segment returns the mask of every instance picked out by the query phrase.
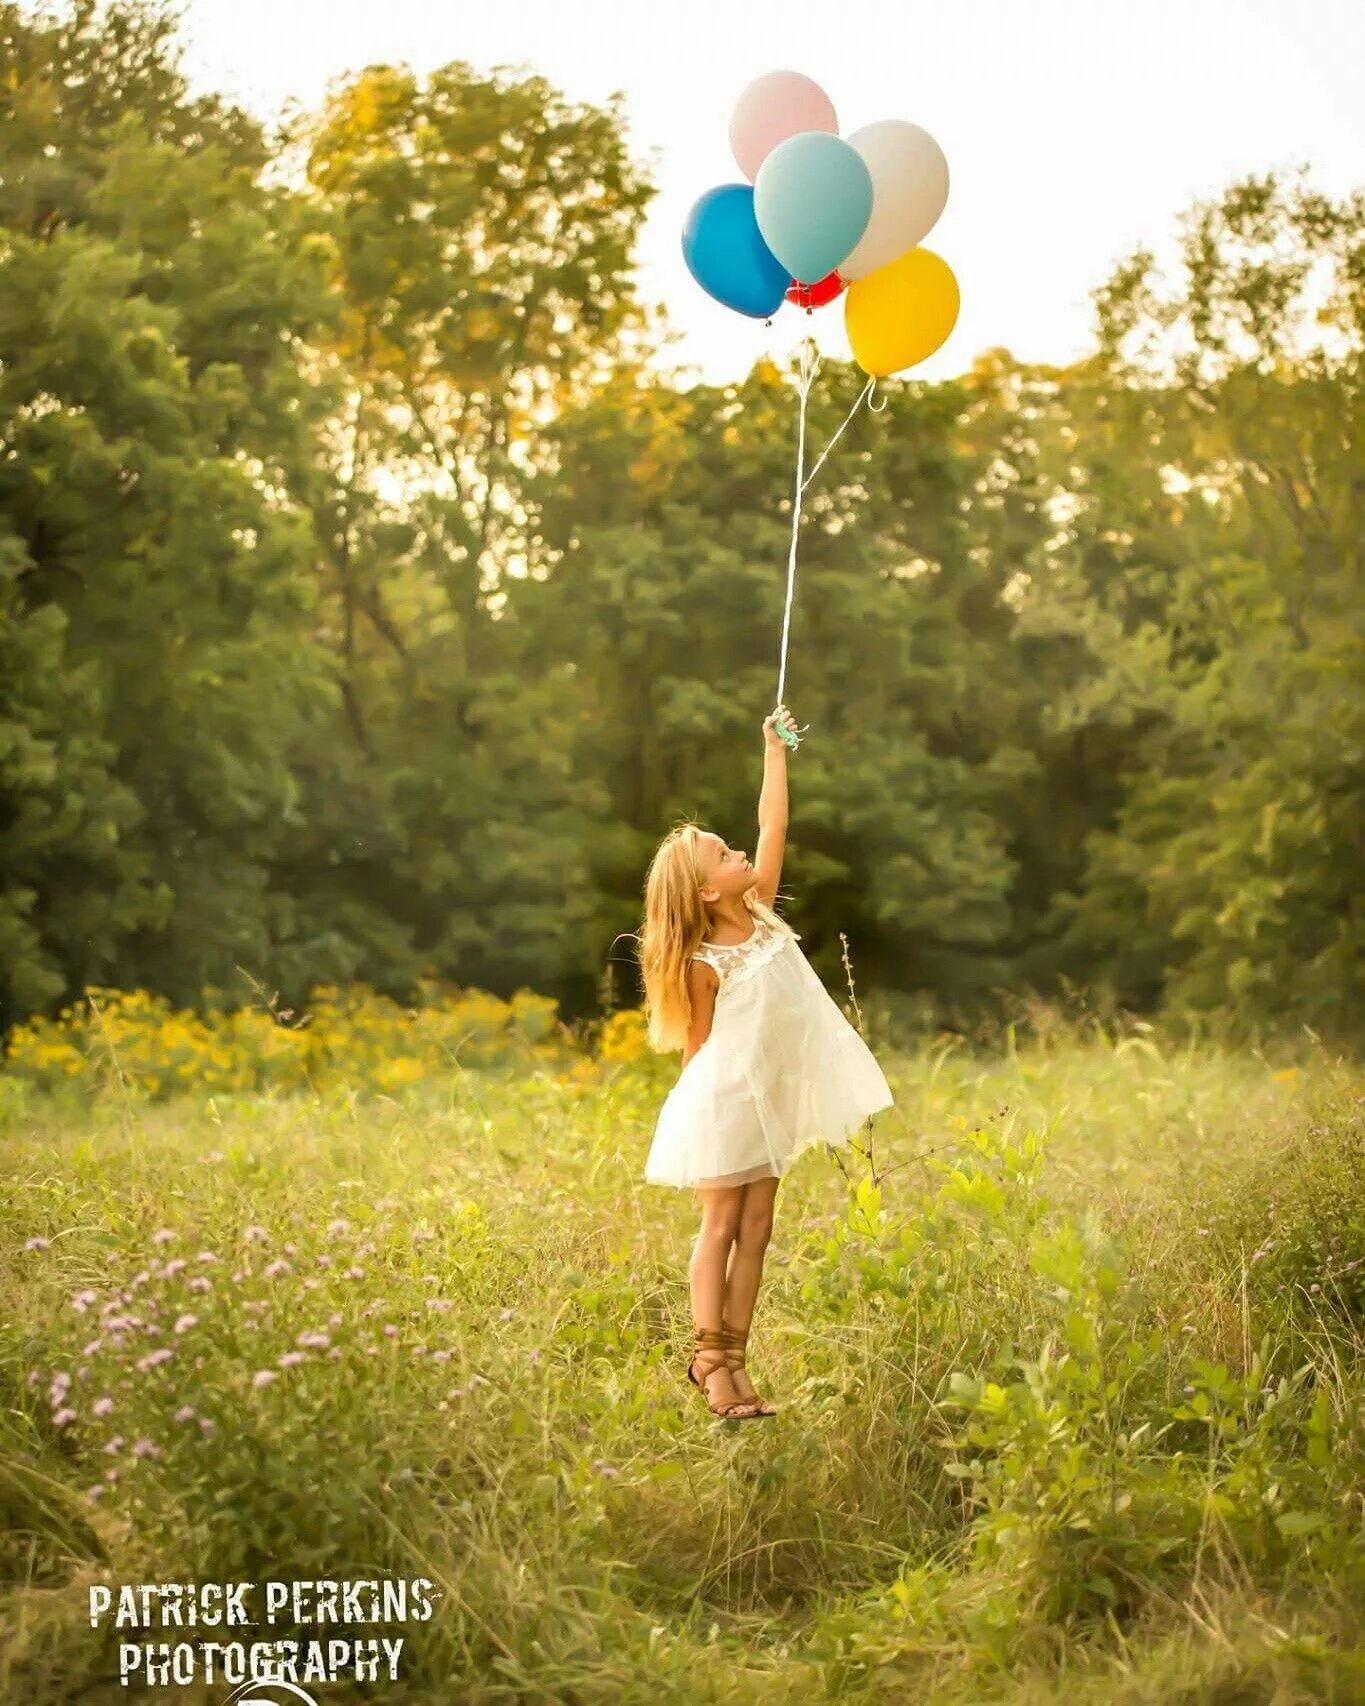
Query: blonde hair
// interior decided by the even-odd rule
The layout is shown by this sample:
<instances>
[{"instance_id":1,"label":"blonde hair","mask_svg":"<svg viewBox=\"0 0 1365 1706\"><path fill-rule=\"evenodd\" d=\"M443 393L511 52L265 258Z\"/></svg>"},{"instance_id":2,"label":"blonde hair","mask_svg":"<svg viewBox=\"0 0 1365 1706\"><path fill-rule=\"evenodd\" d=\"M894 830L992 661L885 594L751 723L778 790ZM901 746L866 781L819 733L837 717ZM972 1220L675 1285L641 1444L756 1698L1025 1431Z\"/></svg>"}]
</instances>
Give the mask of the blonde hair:
<instances>
[{"instance_id":1,"label":"blonde hair","mask_svg":"<svg viewBox=\"0 0 1365 1706\"><path fill-rule=\"evenodd\" d=\"M648 1043L659 1053L686 1047L691 1018L687 982L688 963L706 935L710 921L700 891L702 885L698 843L700 826L688 820L675 826L656 849L649 866L644 887L644 915L639 938L639 962L644 985ZM743 904L754 917L793 935L789 926L750 889L742 895Z\"/></svg>"}]
</instances>

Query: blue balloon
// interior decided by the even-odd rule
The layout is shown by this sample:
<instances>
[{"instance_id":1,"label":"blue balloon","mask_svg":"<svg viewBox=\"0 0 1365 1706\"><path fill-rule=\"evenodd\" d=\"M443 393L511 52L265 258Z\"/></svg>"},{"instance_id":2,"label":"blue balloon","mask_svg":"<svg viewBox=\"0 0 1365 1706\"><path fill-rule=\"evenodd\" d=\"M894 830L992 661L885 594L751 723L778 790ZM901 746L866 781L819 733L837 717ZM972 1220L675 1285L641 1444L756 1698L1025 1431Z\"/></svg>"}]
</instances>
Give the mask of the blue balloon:
<instances>
[{"instance_id":1,"label":"blue balloon","mask_svg":"<svg viewBox=\"0 0 1365 1706\"><path fill-rule=\"evenodd\" d=\"M873 185L870 171L859 153L848 142L826 132L806 131L788 137L770 152L760 167L754 185L755 216L761 234L769 249L795 280L809 285L822 280L850 254L868 226L873 206Z\"/></svg>"},{"instance_id":2,"label":"blue balloon","mask_svg":"<svg viewBox=\"0 0 1365 1706\"><path fill-rule=\"evenodd\" d=\"M684 225L682 240L684 259L693 277L709 295L728 307L755 318L767 319L782 303L792 278L764 243L754 216L754 188L748 184L723 184L704 193L693 206Z\"/></svg>"}]
</instances>

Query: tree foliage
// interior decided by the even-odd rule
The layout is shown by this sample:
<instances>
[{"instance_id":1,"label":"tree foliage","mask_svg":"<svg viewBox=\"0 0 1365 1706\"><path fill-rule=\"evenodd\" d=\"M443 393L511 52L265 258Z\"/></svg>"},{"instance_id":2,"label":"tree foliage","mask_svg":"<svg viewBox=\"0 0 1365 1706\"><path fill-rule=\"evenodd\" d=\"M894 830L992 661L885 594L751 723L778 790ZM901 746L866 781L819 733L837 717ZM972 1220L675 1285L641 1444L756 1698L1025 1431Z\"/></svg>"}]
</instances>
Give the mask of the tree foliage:
<instances>
[{"instance_id":1,"label":"tree foliage","mask_svg":"<svg viewBox=\"0 0 1365 1706\"><path fill-rule=\"evenodd\" d=\"M371 65L273 135L225 100L191 94L178 68L176 22L163 6L81 0L59 11L0 6L0 1027L74 998L87 983L149 987L179 1002L358 979L402 998L425 972L507 993L528 984L589 1013L609 959L623 1000L648 852L678 814L752 836L764 716L777 680L796 409L790 378L763 359L732 386L685 385L654 358L631 267L651 183L627 150L620 104L575 105L535 74ZM1362 997L1361 383L1365 197L1325 198L1299 176L1251 178L1189 212L1171 278L1140 250L1097 289L1094 351L1066 369L983 351L954 382L893 382L886 413L857 416L807 494L787 696L813 731L794 760L786 907L814 961L837 983L842 931L862 980L908 1010L960 1025L1012 993L1085 985L1132 1008L1259 1033L1286 1022L1351 1032ZM819 374L809 411L817 447L843 418L860 376L837 362Z\"/></svg>"}]
</instances>

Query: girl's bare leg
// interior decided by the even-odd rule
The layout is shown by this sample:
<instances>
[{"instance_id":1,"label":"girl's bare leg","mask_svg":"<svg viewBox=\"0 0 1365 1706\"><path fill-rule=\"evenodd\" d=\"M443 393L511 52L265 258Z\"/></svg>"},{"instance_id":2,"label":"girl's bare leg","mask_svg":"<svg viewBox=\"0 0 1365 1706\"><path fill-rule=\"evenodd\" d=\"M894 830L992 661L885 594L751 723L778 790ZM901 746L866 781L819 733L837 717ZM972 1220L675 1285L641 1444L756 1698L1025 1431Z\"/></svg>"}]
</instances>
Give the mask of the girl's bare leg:
<instances>
[{"instance_id":1,"label":"girl's bare leg","mask_svg":"<svg viewBox=\"0 0 1365 1706\"><path fill-rule=\"evenodd\" d=\"M745 1187L698 1188L702 1203L702 1220L688 1266L694 1323L698 1326L719 1330L725 1317L727 1263L739 1232L741 1201ZM693 1359L694 1371L710 1401L722 1406L742 1396L735 1390L730 1373L719 1350L705 1350Z\"/></svg>"},{"instance_id":2,"label":"girl's bare leg","mask_svg":"<svg viewBox=\"0 0 1365 1706\"><path fill-rule=\"evenodd\" d=\"M771 1237L775 1199L779 1178L762 1178L742 1186L737 1238L730 1252L725 1291L725 1320L731 1328L746 1333L751 1323L762 1275L765 1254ZM739 1367L731 1371L735 1391L739 1398L761 1402L745 1370Z\"/></svg>"}]
</instances>

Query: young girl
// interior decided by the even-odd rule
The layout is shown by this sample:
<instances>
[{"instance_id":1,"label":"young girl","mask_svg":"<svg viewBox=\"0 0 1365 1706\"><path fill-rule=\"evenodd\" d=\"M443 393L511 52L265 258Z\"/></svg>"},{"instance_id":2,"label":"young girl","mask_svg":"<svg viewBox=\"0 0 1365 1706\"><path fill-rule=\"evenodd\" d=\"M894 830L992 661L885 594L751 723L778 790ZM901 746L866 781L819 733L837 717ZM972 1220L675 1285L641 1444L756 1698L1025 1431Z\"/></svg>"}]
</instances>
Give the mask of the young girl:
<instances>
[{"instance_id":1,"label":"young girl","mask_svg":"<svg viewBox=\"0 0 1365 1706\"><path fill-rule=\"evenodd\" d=\"M645 1168L645 1181L699 1191L703 1217L689 1268L697 1346L687 1372L715 1414L740 1419L777 1413L757 1395L744 1368L746 1343L770 1235L777 1183L799 1153L815 1142L843 1143L874 1112L894 1105L889 1086L873 1055L826 991L798 945L798 935L773 910L784 853L788 810L786 746L774 725L794 726L782 705L763 722L765 753L755 863L720 837L687 821L672 830L657 849L648 871L640 949L650 1044L658 1051L683 1048L682 1070L661 1108Z\"/></svg>"}]
</instances>

